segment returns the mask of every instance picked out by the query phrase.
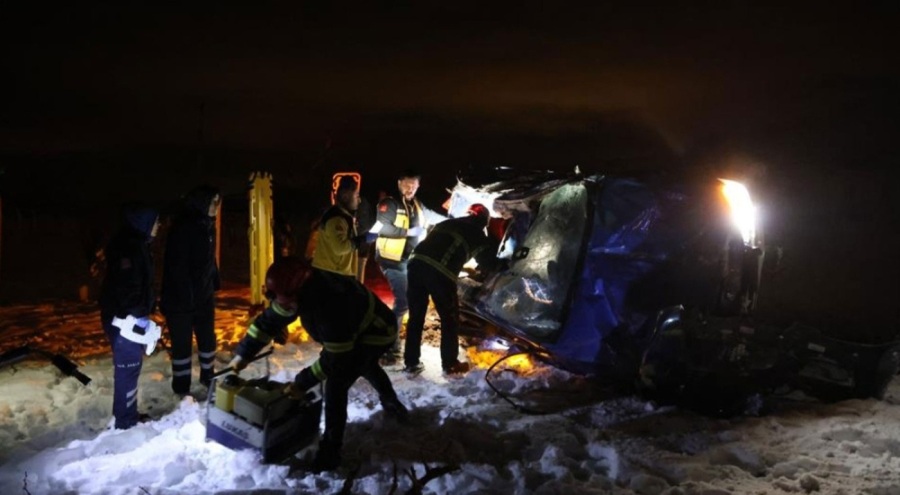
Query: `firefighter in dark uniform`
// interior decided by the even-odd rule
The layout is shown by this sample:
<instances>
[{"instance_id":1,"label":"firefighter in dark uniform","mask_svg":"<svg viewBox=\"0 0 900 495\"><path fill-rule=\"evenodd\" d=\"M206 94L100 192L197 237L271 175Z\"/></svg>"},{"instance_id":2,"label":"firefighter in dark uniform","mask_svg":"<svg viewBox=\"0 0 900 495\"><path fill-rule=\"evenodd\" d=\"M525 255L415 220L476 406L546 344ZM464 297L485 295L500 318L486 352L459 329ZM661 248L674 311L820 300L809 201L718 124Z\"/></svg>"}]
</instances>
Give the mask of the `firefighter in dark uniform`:
<instances>
[{"instance_id":1,"label":"firefighter in dark uniform","mask_svg":"<svg viewBox=\"0 0 900 495\"><path fill-rule=\"evenodd\" d=\"M155 305L155 294L153 289L154 269L150 246L158 229L158 214L152 209L136 207L126 207L123 224L119 231L111 240L104 251L107 262L107 270L102 286L100 298L101 322L112 348L114 368L113 412L116 429L127 429L138 423L140 419L137 408L138 392L138 382L145 348L145 344L132 340L117 327L113 325L113 318L125 318L130 315L136 318L141 328L147 328Z\"/></svg>"},{"instance_id":2,"label":"firefighter in dark uniform","mask_svg":"<svg viewBox=\"0 0 900 495\"><path fill-rule=\"evenodd\" d=\"M399 199L388 196L379 201L376 211L376 222L372 231L378 235L375 243L376 253L376 260L389 283L394 297L393 311L397 320L397 329L402 328L402 319L408 310L407 293L407 265L409 257L428 227L447 218L423 206L416 196L421 176L417 172L406 170L400 174L398 181ZM399 358L400 344L398 339L392 346L391 351L387 356L389 362Z\"/></svg>"},{"instance_id":3,"label":"firefighter in dark uniform","mask_svg":"<svg viewBox=\"0 0 900 495\"><path fill-rule=\"evenodd\" d=\"M409 261L409 316L404 356L405 372L415 374L420 373L424 368L419 360L422 334L430 295L440 317L441 325L441 336L440 351L443 371L447 374L465 373L469 368L468 363L458 361L458 345L459 310L456 280L466 261L475 258L481 268L490 268L496 261L497 244L485 233L490 217L489 211L484 205L476 204L469 208L468 216L448 220L436 225L429 235L414 250Z\"/></svg>"},{"instance_id":4,"label":"firefighter in dark uniform","mask_svg":"<svg viewBox=\"0 0 900 495\"><path fill-rule=\"evenodd\" d=\"M256 318L237 347L231 365L238 371L272 340L282 343L286 340L286 327L299 317L303 326L314 340L323 345L319 359L299 372L289 389L292 396L301 397L311 388L325 381L325 429L312 469L316 471L337 469L341 462L341 450L347 417L348 390L360 376L368 381L379 395L385 414L401 422L408 418L408 410L399 400L387 375L379 364L379 359L395 339L397 331L391 310L353 277L338 277L320 270L310 269L306 262L295 256L276 261L267 271L266 280L268 295L273 299L271 305Z\"/></svg>"},{"instance_id":5,"label":"firefighter in dark uniform","mask_svg":"<svg viewBox=\"0 0 900 495\"><path fill-rule=\"evenodd\" d=\"M211 186L201 186L193 190L186 196L182 211L174 221L168 235L165 254L161 296L161 309L166 318L172 344L172 390L179 395L189 394L191 379L193 338L196 337L200 367L200 382L207 387L214 373L213 365L217 347L214 325L215 293L220 287L219 273L215 258L216 248L215 218L220 201L219 191Z\"/></svg>"}]
</instances>

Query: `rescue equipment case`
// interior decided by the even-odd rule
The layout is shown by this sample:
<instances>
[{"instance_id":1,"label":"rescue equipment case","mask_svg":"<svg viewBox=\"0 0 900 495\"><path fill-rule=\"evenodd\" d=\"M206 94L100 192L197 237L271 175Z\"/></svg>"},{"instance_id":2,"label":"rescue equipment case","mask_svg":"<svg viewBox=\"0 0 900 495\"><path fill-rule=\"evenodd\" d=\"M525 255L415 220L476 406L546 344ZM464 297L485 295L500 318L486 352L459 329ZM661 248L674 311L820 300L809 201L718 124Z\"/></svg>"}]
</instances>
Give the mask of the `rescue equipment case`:
<instances>
[{"instance_id":1,"label":"rescue equipment case","mask_svg":"<svg viewBox=\"0 0 900 495\"><path fill-rule=\"evenodd\" d=\"M266 379L244 380L235 375L228 375L212 380L207 402L206 439L214 441L232 449L250 449L260 452L265 463L281 462L315 441L318 437L322 405L321 395L311 391L301 400L294 400L282 392L287 384Z\"/></svg>"}]
</instances>

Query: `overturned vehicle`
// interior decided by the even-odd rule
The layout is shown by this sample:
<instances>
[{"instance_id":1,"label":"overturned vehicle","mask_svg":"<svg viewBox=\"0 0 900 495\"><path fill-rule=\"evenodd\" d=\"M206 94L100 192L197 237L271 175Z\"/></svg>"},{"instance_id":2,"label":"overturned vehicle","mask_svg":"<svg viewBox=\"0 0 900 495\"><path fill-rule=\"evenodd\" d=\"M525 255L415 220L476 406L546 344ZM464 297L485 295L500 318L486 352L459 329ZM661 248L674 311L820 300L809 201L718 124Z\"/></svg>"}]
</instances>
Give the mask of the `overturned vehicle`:
<instances>
[{"instance_id":1,"label":"overturned vehicle","mask_svg":"<svg viewBox=\"0 0 900 495\"><path fill-rule=\"evenodd\" d=\"M798 324L785 328L764 325L754 318L765 251L755 228L754 206L747 188L737 182L719 179L705 180L640 179L495 169L487 176L461 176L447 205L451 216L457 216L475 201L493 206L491 230L501 240L499 256L507 261L495 272L460 278L459 291L463 312L478 332L494 334L512 346L513 352L525 352L558 367L640 390L653 398L713 413L730 414L744 411L748 400L777 391L798 389L822 400L882 396L899 365L900 347L897 342L874 345L840 341Z\"/></svg>"}]
</instances>

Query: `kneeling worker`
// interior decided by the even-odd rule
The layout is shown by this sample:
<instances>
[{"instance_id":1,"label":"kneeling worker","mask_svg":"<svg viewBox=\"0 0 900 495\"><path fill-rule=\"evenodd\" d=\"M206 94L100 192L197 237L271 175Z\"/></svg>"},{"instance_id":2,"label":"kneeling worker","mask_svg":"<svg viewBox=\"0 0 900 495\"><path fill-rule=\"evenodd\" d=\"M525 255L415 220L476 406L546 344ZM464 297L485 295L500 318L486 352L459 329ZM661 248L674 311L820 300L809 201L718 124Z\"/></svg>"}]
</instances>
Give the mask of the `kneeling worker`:
<instances>
[{"instance_id":1,"label":"kneeling worker","mask_svg":"<svg viewBox=\"0 0 900 495\"><path fill-rule=\"evenodd\" d=\"M292 396L301 397L311 388L325 381L325 430L312 467L314 471L334 470L341 464L341 451L347 418L348 390L360 376L367 380L379 395L385 414L402 422L407 419L408 410L399 400L387 375L379 364L379 359L396 338L397 331L394 316L390 309L354 278L337 276L312 268L300 258L288 257L279 260L269 267L266 276L266 288L273 303L256 318L237 347L231 365L238 372L266 345L273 340L282 344L286 339L286 327L298 317L311 337L323 346L319 359L299 372L289 389Z\"/></svg>"}]
</instances>

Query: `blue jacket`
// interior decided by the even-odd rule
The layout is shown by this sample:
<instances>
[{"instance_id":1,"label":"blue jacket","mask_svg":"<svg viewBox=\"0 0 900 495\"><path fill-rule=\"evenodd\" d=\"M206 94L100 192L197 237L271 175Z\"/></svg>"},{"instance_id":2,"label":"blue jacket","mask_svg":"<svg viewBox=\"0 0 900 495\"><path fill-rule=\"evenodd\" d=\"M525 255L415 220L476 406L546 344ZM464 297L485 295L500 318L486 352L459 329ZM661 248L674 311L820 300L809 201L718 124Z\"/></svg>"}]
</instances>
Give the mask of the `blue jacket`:
<instances>
[{"instance_id":1,"label":"blue jacket","mask_svg":"<svg viewBox=\"0 0 900 495\"><path fill-rule=\"evenodd\" d=\"M136 317L143 317L152 313L155 303L155 293L153 288L154 268L150 246L152 228L158 216L154 210L147 209L127 210L123 224L118 232L110 241L105 250L107 269L102 285L99 301L103 318L124 317L130 314Z\"/></svg>"}]
</instances>

